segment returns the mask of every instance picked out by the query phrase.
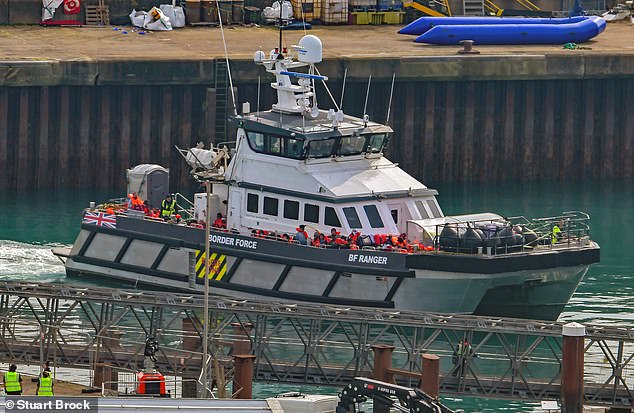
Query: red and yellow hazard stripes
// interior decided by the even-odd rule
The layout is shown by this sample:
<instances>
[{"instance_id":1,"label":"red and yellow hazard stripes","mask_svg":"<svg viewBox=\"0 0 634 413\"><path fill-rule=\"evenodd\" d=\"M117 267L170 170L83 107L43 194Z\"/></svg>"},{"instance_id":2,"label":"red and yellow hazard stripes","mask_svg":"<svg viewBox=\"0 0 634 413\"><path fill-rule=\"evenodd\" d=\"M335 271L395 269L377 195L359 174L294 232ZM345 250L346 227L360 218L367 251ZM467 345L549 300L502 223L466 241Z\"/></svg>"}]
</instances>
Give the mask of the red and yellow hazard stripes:
<instances>
[{"instance_id":1,"label":"red and yellow hazard stripes","mask_svg":"<svg viewBox=\"0 0 634 413\"><path fill-rule=\"evenodd\" d=\"M209 260L209 279L212 280L221 281L227 270L227 259L226 255L211 252ZM205 252L197 249L196 260L196 273L198 278L204 278L205 274Z\"/></svg>"}]
</instances>

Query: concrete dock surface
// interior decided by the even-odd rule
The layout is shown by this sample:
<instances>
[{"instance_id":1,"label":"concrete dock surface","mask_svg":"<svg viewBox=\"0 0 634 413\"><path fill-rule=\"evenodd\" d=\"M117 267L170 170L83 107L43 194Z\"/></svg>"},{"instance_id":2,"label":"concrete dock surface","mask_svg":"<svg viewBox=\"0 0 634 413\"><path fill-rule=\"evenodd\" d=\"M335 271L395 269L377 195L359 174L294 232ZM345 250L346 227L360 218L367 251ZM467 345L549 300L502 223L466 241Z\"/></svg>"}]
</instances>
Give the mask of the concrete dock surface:
<instances>
[{"instance_id":1,"label":"concrete dock surface","mask_svg":"<svg viewBox=\"0 0 634 413\"><path fill-rule=\"evenodd\" d=\"M190 61L211 59L225 56L220 29L216 27L188 27L162 32L147 32L142 36L139 29L128 26L119 26L91 27L0 26L0 62L55 60L59 61L172 60ZM401 25L347 25L343 26L313 26L312 30L284 31L285 45L296 44L305 33L320 36L324 46L324 58L374 59L431 56L455 56L460 46L438 46L415 43L414 36L396 34ZM473 45L483 55L577 55L581 54L634 55L634 27L628 22L609 23L604 32L592 40L581 45L583 49L571 50L563 49L562 45L505 45L495 46ZM225 33L229 57L236 59L251 59L254 52L260 47L267 52L277 45L278 31L274 26L226 26Z\"/></svg>"}]
</instances>

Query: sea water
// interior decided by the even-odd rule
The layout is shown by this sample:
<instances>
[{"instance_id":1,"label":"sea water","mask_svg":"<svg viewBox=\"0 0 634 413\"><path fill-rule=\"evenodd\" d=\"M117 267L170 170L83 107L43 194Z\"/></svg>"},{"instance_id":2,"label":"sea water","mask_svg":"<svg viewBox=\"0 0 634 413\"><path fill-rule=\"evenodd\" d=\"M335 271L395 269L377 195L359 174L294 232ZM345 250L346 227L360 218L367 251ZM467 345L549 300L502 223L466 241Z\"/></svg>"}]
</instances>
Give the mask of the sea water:
<instances>
[{"instance_id":1,"label":"sea water","mask_svg":"<svg viewBox=\"0 0 634 413\"><path fill-rule=\"evenodd\" d=\"M579 210L588 213L591 218L591 237L601 245L601 262L592 266L559 320L614 325L631 325L634 318L634 187L631 182L597 181L589 183L548 183L489 185L444 184L436 187L440 192L438 200L446 215L480 212L495 212L501 215L534 217L553 216L565 211ZM113 191L56 191L16 192L8 191L0 194L0 204L3 208L0 214L0 281L19 281L66 282L62 264L49 250L55 246L71 246L79 230L82 209L88 206L90 201L100 202L111 197L120 197L126 194ZM541 411L537 403L461 398L444 398L449 407L462 409L466 412L504 412ZM339 388L316 388L308 386L285 386L257 383L254 388L255 397L267 397L289 391L315 392L334 394ZM110 282L99 285L111 286Z\"/></svg>"}]
</instances>

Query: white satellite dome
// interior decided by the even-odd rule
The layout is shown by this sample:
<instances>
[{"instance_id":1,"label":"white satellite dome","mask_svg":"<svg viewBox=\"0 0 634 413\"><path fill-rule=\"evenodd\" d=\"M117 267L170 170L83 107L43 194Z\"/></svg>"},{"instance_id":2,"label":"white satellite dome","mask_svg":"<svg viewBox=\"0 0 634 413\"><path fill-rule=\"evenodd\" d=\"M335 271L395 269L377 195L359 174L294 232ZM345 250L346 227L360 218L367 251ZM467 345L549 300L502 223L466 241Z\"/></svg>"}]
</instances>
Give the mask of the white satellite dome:
<instances>
[{"instance_id":1,"label":"white satellite dome","mask_svg":"<svg viewBox=\"0 0 634 413\"><path fill-rule=\"evenodd\" d=\"M254 57L254 62L259 63L263 62L266 58L266 57L265 53L261 50L259 50L255 52Z\"/></svg>"},{"instance_id":2,"label":"white satellite dome","mask_svg":"<svg viewBox=\"0 0 634 413\"><path fill-rule=\"evenodd\" d=\"M298 52L298 60L302 62L311 64L318 63L322 61L322 42L317 36L313 35L306 35L300 39L299 44L300 48Z\"/></svg>"}]
</instances>

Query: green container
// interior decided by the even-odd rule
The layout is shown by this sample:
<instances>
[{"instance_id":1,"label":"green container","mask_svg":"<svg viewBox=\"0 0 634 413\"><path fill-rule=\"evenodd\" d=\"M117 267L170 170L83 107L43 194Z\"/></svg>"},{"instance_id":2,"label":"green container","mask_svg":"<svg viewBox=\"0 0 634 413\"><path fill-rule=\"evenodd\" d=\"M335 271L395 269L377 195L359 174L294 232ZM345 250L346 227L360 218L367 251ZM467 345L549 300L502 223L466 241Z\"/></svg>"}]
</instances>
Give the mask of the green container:
<instances>
[{"instance_id":1,"label":"green container","mask_svg":"<svg viewBox=\"0 0 634 413\"><path fill-rule=\"evenodd\" d=\"M261 11L258 7L250 6L245 6L244 9L244 21L247 25L252 23L256 24L260 24L261 20Z\"/></svg>"}]
</instances>

